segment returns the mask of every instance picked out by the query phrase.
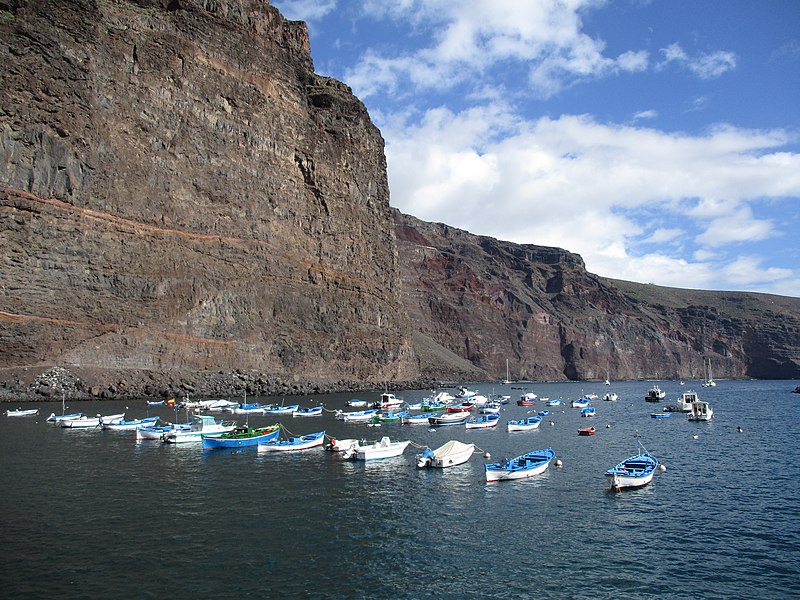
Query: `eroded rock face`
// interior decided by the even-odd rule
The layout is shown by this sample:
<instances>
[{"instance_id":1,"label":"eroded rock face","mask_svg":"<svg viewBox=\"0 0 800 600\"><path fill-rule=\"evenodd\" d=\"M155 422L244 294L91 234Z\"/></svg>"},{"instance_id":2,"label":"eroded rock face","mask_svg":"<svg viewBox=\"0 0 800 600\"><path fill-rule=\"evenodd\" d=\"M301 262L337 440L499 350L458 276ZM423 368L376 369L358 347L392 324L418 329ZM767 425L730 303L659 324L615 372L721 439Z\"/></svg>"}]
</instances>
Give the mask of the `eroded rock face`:
<instances>
[{"instance_id":1,"label":"eroded rock face","mask_svg":"<svg viewBox=\"0 0 800 600\"><path fill-rule=\"evenodd\" d=\"M1 297L0 366L52 364L122 369L245 369L304 383L378 382L413 379L416 375L407 320L398 301L398 269L382 139L362 104L343 83L314 75L305 24L287 21L265 1L147 1L101 0L94 2L0 2L0 116Z\"/></svg>"},{"instance_id":2,"label":"eroded rock face","mask_svg":"<svg viewBox=\"0 0 800 600\"><path fill-rule=\"evenodd\" d=\"M507 358L513 379L556 380L671 378L703 378L705 360L712 360L714 377L797 378L800 374L800 300L760 294L682 290L602 279L587 272L580 257L561 249L514 244L472 234L441 224L424 222L396 211L395 216L404 290L403 299L415 329L424 337L428 347L439 346L442 356L428 350L427 369L448 373L453 368L449 353L468 359L490 378L504 378Z\"/></svg>"}]
</instances>

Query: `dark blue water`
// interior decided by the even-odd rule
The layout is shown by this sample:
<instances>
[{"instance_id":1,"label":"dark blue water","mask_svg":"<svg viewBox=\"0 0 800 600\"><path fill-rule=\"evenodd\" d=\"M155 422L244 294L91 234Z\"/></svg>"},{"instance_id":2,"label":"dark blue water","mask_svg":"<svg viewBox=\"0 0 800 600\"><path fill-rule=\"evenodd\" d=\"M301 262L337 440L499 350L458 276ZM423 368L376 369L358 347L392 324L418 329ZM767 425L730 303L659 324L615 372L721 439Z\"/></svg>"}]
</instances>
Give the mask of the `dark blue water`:
<instances>
[{"instance_id":1,"label":"dark blue water","mask_svg":"<svg viewBox=\"0 0 800 600\"><path fill-rule=\"evenodd\" d=\"M40 418L0 418L0 536L0 592L3 598L267 598L281 596L302 598L800 598L800 472L794 382L719 382L716 388L701 389L697 383L660 382L672 401L682 390L695 389L716 411L712 423L691 423L681 413L660 421L648 416L663 406L643 402L649 383L553 384L478 386L483 393L510 393L514 402L525 390L570 401L585 392L616 391L622 399L614 403L597 401L598 416L589 420L567 406L553 409L538 431L506 433L504 420L526 416L532 407L507 406L496 430L473 430L385 424L378 428L339 422L329 412L318 418L281 418L292 434L324 430L338 437L410 439L416 444L437 447L451 438L474 443L497 459L552 446L564 464L532 479L485 484L481 454L462 466L444 470L417 470L412 446L403 457L370 463L346 462L319 449L295 454L215 451L135 441L133 432L65 430L45 423L44 418L61 404L40 404ZM602 472L636 451L637 439L668 468L644 489L609 494ZM70 403L70 410L106 414L125 410L129 418L154 413L174 420L172 411L134 402ZM300 399L305 407L322 401L329 409L342 408L349 394ZM598 435L579 438L577 429L593 423ZM410 402L425 396L425 391L398 393ZM250 418L250 424L268 424L268 417Z\"/></svg>"}]
</instances>

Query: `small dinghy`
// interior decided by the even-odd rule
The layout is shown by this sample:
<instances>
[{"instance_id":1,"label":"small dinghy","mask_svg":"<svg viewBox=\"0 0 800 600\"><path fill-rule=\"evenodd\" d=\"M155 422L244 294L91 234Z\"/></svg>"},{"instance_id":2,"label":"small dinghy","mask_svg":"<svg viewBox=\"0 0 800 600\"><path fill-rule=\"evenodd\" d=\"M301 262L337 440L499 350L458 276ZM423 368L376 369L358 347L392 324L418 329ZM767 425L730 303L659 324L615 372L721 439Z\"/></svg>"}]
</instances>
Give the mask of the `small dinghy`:
<instances>
[{"instance_id":1,"label":"small dinghy","mask_svg":"<svg viewBox=\"0 0 800 600\"><path fill-rule=\"evenodd\" d=\"M525 419L517 420L509 420L507 423L507 431L526 431L538 428L543 420L542 417L536 416L532 416Z\"/></svg>"},{"instance_id":2,"label":"small dinghy","mask_svg":"<svg viewBox=\"0 0 800 600\"><path fill-rule=\"evenodd\" d=\"M39 415L39 409L32 409L22 410L18 408L14 410L9 410L5 411L5 416L10 417L21 417Z\"/></svg>"},{"instance_id":3,"label":"small dinghy","mask_svg":"<svg viewBox=\"0 0 800 600\"><path fill-rule=\"evenodd\" d=\"M596 431L594 427L586 427L588 428L579 429L578 431L578 435L581 436L591 436L595 435Z\"/></svg>"}]
</instances>

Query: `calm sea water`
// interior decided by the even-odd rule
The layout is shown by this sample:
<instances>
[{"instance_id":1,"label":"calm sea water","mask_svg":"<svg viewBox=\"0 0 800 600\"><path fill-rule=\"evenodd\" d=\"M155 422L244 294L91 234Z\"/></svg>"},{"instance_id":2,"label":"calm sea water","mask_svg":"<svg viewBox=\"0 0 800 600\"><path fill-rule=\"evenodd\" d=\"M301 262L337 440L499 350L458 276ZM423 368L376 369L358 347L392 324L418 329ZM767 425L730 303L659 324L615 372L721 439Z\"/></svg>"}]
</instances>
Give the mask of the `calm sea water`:
<instances>
[{"instance_id":1,"label":"calm sea water","mask_svg":"<svg viewBox=\"0 0 800 600\"><path fill-rule=\"evenodd\" d=\"M40 404L39 418L0 418L1 542L0 594L8 598L458 598L800 598L800 474L794 381L719 382L716 388L701 389L698 382L660 382L669 402L689 388L711 403L716 415L711 423L691 423L681 413L659 421L649 415L663 406L643 402L649 383L492 385L475 386L483 393L511 394L499 427L486 431L387 424L377 427L343 424L329 413L317 418L282 418L294 435L325 429L336 437L411 439L415 444L436 447L451 439L474 443L495 460L550 446L564 463L533 479L485 484L480 452L466 465L444 470L417 470L413 461L418 450L410 446L402 457L369 463L348 462L318 449L296 454L216 451L135 441L134 433L67 430L45 423L47 414L61 411L60 403ZM507 433L505 420L526 416L531 408L512 404L525 391L569 401L586 392L602 395L610 389L620 394L619 402L595 402L599 414L591 421L567 405L553 410L537 431ZM636 452L638 440L668 468L644 489L609 494L602 471ZM70 403L68 411L109 414L123 409L129 418L157 414L173 421L173 411L133 402ZM329 409L343 408L350 394L294 399L306 407L322 402ZM577 429L592 424L599 430L594 437L577 437ZM397 394L412 402L427 395L423 390ZM250 417L251 426L271 422L267 417ZM370 401L380 394L360 394Z\"/></svg>"}]
</instances>

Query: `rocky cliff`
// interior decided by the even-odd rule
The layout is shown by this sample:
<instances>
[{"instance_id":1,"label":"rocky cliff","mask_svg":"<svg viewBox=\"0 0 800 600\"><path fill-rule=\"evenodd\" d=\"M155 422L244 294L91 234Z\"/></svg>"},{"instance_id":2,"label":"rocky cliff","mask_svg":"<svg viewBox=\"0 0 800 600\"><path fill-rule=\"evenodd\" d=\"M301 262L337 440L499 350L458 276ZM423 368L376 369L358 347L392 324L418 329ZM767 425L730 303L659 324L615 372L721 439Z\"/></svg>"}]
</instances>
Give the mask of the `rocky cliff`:
<instances>
[{"instance_id":1,"label":"rocky cliff","mask_svg":"<svg viewBox=\"0 0 800 600\"><path fill-rule=\"evenodd\" d=\"M701 377L704 360L711 359L716 377L800 377L800 300L757 295L692 292L604 280L586 272L581 258L562 249L510 244L405 216L390 209L382 137L346 84L314 75L305 25L287 21L264 0L103 0L47 1L0 0L0 359L0 380L7 396L53 397L62 389L77 397L195 393L204 395L273 394L420 384L431 379L492 379L504 377L507 359L514 379Z\"/></svg>"},{"instance_id":2,"label":"rocky cliff","mask_svg":"<svg viewBox=\"0 0 800 600\"><path fill-rule=\"evenodd\" d=\"M382 138L363 106L346 85L314 74L305 24L287 21L264 0L148 0L0 1L0 216L3 235L0 241L0 367L62 365L72 370L105 368L130 385L123 372L186 373L189 380L204 373L257 372L263 385L254 391L281 391L312 384L328 388L413 379L417 375L407 318L399 303L398 268Z\"/></svg>"},{"instance_id":3,"label":"rocky cliff","mask_svg":"<svg viewBox=\"0 0 800 600\"><path fill-rule=\"evenodd\" d=\"M395 211L398 244L403 280L403 300L417 334L414 340L429 374L479 377L469 369L474 365L485 378L505 378L507 359L512 379L556 380L577 379L703 378L705 361L711 361L714 378L800 378L800 299L759 294L692 291L603 279L587 272L580 257L561 249L508 243L458 230L444 224L428 223ZM468 360L469 365L453 360L454 356Z\"/></svg>"}]
</instances>

